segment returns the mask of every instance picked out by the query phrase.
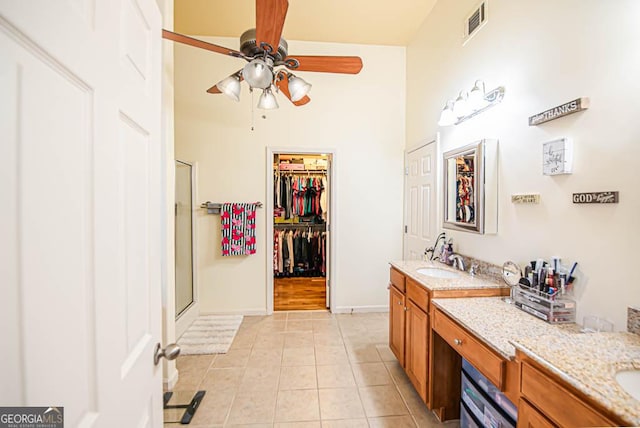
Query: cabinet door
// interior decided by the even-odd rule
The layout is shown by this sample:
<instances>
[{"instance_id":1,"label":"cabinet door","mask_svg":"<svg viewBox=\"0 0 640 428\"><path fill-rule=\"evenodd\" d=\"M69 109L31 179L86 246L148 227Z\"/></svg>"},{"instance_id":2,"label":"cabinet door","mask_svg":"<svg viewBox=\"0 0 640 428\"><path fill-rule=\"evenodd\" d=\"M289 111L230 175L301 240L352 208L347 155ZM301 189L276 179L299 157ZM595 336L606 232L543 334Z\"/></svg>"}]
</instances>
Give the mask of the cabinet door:
<instances>
[{"instance_id":1,"label":"cabinet door","mask_svg":"<svg viewBox=\"0 0 640 428\"><path fill-rule=\"evenodd\" d=\"M526 401L521 399L518 408L518 415L517 428L555 428L556 426L548 420L545 416L540 413Z\"/></svg>"},{"instance_id":2,"label":"cabinet door","mask_svg":"<svg viewBox=\"0 0 640 428\"><path fill-rule=\"evenodd\" d=\"M402 366L404 367L405 359L405 295L400 292L394 287L390 285L389 290L390 290L389 327L389 346L392 351Z\"/></svg>"},{"instance_id":3,"label":"cabinet door","mask_svg":"<svg viewBox=\"0 0 640 428\"><path fill-rule=\"evenodd\" d=\"M619 426L619 424L612 422L591 405L575 395L570 386L565 386L561 380L557 380L556 376L547 370L542 370L526 362L523 362L521 372L521 396L526 399L537 408L543 410L545 415L560 426L577 427L592 427Z\"/></svg>"},{"instance_id":4,"label":"cabinet door","mask_svg":"<svg viewBox=\"0 0 640 428\"><path fill-rule=\"evenodd\" d=\"M406 348L405 357L405 369L408 376L423 401L427 402L427 376L428 338L429 319L428 315L423 311L412 301L407 299L406 304L407 308L406 317L406 333L405 344Z\"/></svg>"}]
</instances>

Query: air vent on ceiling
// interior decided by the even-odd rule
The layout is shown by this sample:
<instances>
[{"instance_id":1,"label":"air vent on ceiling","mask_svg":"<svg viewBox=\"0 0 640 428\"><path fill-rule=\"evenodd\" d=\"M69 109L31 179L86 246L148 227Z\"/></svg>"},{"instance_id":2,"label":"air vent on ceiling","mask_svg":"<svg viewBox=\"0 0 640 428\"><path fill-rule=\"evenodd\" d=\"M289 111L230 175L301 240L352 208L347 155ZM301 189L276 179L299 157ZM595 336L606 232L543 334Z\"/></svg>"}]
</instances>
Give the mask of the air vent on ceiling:
<instances>
[{"instance_id":1,"label":"air vent on ceiling","mask_svg":"<svg viewBox=\"0 0 640 428\"><path fill-rule=\"evenodd\" d=\"M482 28L487 21L487 0L485 0L480 2L466 18L464 24L464 32L463 45L474 35Z\"/></svg>"}]
</instances>

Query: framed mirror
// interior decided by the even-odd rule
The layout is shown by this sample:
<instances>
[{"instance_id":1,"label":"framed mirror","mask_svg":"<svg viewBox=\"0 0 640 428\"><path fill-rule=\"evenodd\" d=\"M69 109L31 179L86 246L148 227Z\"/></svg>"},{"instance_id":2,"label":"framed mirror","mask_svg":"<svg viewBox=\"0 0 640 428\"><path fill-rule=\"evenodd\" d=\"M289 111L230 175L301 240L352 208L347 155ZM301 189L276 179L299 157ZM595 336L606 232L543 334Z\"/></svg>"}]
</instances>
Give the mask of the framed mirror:
<instances>
[{"instance_id":1,"label":"framed mirror","mask_svg":"<svg viewBox=\"0 0 640 428\"><path fill-rule=\"evenodd\" d=\"M444 205L443 228L472 232L482 234L497 233L497 140L491 140L485 139L444 153L443 159L444 185Z\"/></svg>"}]
</instances>

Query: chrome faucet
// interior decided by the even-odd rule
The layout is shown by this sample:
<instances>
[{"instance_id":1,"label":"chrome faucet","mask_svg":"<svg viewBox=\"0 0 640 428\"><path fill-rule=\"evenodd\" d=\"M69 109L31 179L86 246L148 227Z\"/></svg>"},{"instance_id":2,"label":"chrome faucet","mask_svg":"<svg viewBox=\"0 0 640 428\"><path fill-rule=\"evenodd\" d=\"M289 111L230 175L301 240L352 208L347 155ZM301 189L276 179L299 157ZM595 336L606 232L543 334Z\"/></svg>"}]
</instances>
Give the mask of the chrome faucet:
<instances>
[{"instance_id":1,"label":"chrome faucet","mask_svg":"<svg viewBox=\"0 0 640 428\"><path fill-rule=\"evenodd\" d=\"M449 256L449 260L453 262L453 267L459 269L457 270L465 271L465 266L463 258L458 254L451 254L453 255Z\"/></svg>"},{"instance_id":2,"label":"chrome faucet","mask_svg":"<svg viewBox=\"0 0 640 428\"><path fill-rule=\"evenodd\" d=\"M469 270L469 273L472 277L476 275L479 267L479 265L475 263L472 263Z\"/></svg>"},{"instance_id":3,"label":"chrome faucet","mask_svg":"<svg viewBox=\"0 0 640 428\"><path fill-rule=\"evenodd\" d=\"M433 260L437 257L435 253L438 247L439 240L446 241L446 236L444 232L443 232L438 235L438 236L433 246L431 247L426 248L424 253L426 257L429 252L431 254L429 258L429 260Z\"/></svg>"}]
</instances>

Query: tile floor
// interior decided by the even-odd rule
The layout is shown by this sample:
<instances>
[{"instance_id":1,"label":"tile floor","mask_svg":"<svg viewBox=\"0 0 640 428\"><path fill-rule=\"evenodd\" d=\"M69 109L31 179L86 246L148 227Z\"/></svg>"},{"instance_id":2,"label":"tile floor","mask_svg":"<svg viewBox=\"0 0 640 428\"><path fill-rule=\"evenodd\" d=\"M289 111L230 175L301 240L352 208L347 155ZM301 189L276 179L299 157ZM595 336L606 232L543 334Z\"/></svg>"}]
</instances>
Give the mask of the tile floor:
<instances>
[{"instance_id":1,"label":"tile floor","mask_svg":"<svg viewBox=\"0 0 640 428\"><path fill-rule=\"evenodd\" d=\"M174 389L176 395L183 391L206 390L206 394L190 425L194 428L243 426L250 427L329 427L333 428L384 427L458 427L457 420L441 425L422 402L388 347L388 313L355 314L351 315L305 311L301 312L277 312L271 316L246 316L228 353L215 355L183 356L178 358L179 381ZM165 428L177 428L178 424L166 423Z\"/></svg>"}]
</instances>

